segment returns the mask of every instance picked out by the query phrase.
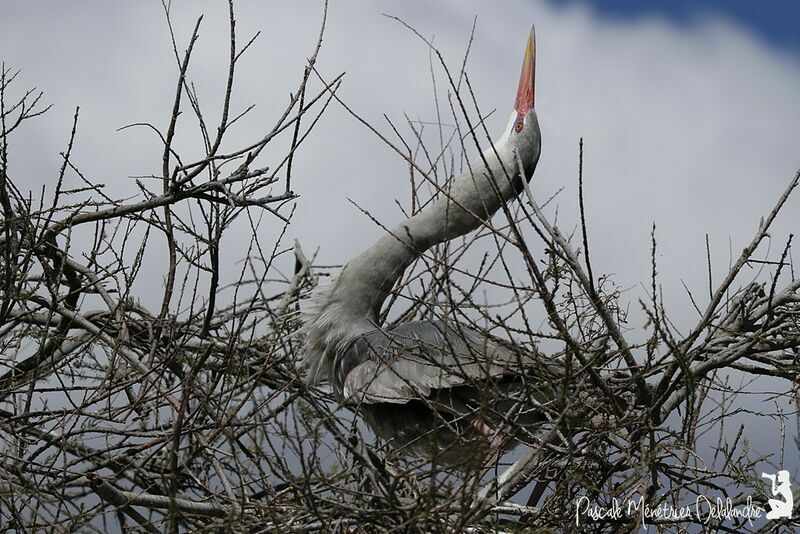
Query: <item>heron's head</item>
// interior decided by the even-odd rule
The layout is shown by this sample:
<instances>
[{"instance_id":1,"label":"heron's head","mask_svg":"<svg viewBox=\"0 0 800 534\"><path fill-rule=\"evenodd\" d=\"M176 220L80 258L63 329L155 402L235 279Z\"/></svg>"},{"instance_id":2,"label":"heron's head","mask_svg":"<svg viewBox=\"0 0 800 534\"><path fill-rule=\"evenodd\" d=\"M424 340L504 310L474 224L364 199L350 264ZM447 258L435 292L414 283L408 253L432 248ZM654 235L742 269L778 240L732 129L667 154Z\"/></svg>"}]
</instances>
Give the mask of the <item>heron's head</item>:
<instances>
[{"instance_id":1,"label":"heron's head","mask_svg":"<svg viewBox=\"0 0 800 534\"><path fill-rule=\"evenodd\" d=\"M508 142L520 157L523 163L526 180L530 180L539 158L541 147L541 134L536 113L534 107L535 83L536 47L535 38L535 28L531 28L525 51L518 89L514 108L505 133L507 137Z\"/></svg>"}]
</instances>

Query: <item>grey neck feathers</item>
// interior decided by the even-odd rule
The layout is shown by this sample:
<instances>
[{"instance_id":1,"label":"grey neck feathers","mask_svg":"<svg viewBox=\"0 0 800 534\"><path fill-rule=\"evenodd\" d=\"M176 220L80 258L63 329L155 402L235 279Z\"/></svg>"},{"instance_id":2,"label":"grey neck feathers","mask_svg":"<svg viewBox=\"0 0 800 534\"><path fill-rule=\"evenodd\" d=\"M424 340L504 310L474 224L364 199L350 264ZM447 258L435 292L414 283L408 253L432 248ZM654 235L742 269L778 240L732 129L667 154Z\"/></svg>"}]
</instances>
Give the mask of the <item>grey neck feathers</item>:
<instances>
[{"instance_id":1,"label":"grey neck feathers","mask_svg":"<svg viewBox=\"0 0 800 534\"><path fill-rule=\"evenodd\" d=\"M471 163L469 170L453 181L448 192L405 221L366 250L348 262L330 284L319 288L312 297L312 309L306 314L304 363L308 368L308 381L316 383L330 376L334 355L360 334L376 328L380 309L394 285L408 266L426 250L435 245L469 233L491 217L503 203L516 195L513 183L518 174L518 164L514 152L505 136Z\"/></svg>"},{"instance_id":2,"label":"grey neck feathers","mask_svg":"<svg viewBox=\"0 0 800 534\"><path fill-rule=\"evenodd\" d=\"M405 269L426 250L436 245L467 234L480 226L498 210L501 204L514 195L510 179L516 175L512 171L514 158L504 145L496 146L500 160L491 149L484 153L489 171L481 158L471 164L472 172L468 171L454 181L448 192L442 194L437 200L396 227L392 232L381 237L376 243L354 258L346 265L337 281L336 296L349 301L347 308L351 312L375 322L383 304L395 283L402 275ZM506 159L508 164L501 166L500 161ZM497 188L491 186L494 179Z\"/></svg>"}]
</instances>

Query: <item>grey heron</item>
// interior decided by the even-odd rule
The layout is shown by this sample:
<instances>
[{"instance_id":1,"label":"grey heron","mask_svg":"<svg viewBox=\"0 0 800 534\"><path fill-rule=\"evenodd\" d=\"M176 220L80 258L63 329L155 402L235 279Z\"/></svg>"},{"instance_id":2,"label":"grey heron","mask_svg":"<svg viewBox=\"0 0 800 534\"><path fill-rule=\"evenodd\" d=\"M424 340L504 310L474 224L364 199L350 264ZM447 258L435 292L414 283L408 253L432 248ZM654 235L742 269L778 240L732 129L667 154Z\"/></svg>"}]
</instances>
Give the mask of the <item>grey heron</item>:
<instances>
[{"instance_id":1,"label":"grey heron","mask_svg":"<svg viewBox=\"0 0 800 534\"><path fill-rule=\"evenodd\" d=\"M435 460L442 465L458 465L479 452L484 455L496 442L503 416L514 412L516 424L536 423L542 417L531 406L536 403L519 379L524 367L532 357L506 347L472 329L441 321L419 321L404 323L387 332L378 323L380 309L403 272L427 249L475 230L522 190L522 180L529 181L540 156L541 136L534 104L536 50L534 28L530 31L525 51L521 74L513 111L498 140L470 164L468 171L452 181L449 191L390 231L362 253L351 259L329 284L316 289L305 317L303 361L310 384L328 381L341 401L359 405L360 412L373 431L398 451ZM515 442L510 438L502 442L501 451ZM485 399L482 391L492 391L493 398ZM484 410L487 399L492 406Z\"/></svg>"}]
</instances>

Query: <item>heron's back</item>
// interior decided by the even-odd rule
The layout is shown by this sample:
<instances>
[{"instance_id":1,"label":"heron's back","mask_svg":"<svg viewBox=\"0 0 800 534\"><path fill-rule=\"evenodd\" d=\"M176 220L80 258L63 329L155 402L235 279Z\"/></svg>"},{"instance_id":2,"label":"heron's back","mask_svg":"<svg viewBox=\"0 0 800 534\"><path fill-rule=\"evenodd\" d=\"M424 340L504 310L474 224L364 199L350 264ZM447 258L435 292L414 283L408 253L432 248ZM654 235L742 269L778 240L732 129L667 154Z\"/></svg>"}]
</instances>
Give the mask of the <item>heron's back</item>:
<instances>
[{"instance_id":1,"label":"heron's back","mask_svg":"<svg viewBox=\"0 0 800 534\"><path fill-rule=\"evenodd\" d=\"M472 329L448 325L440 321L421 321L406 323L388 332L377 330L359 336L335 358L333 385L341 400L357 405L372 430L401 453L433 460L443 465L471 464L473 460L483 458L491 442L498 438L506 438L506 448L512 448L517 442L537 433L544 421L541 406L554 398L551 390L535 380L530 372L536 365L536 358L507 349Z\"/></svg>"}]
</instances>

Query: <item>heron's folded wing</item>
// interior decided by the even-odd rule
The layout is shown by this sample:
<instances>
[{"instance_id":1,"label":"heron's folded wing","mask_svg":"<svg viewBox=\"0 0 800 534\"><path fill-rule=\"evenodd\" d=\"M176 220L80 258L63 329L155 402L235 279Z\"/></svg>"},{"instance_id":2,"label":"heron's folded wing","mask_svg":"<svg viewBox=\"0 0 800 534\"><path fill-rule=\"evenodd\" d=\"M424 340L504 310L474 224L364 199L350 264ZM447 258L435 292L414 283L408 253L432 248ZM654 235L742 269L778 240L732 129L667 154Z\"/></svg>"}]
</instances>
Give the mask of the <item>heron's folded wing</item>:
<instances>
[{"instance_id":1,"label":"heron's folded wing","mask_svg":"<svg viewBox=\"0 0 800 534\"><path fill-rule=\"evenodd\" d=\"M521 368L530 363L530 357L522 356L468 328L449 326L439 321L418 321L404 324L389 332L378 330L365 334L352 343L341 361L352 363L347 370L343 369L343 397L352 402L375 403L402 403L428 396L434 390L449 388L472 381L523 372Z\"/></svg>"}]
</instances>

